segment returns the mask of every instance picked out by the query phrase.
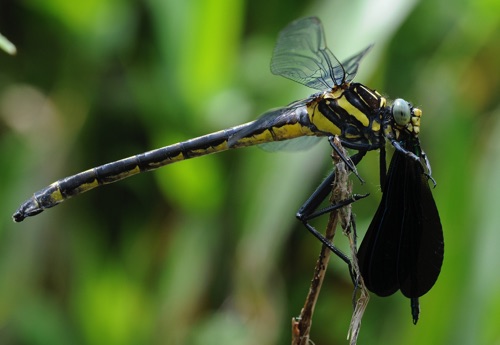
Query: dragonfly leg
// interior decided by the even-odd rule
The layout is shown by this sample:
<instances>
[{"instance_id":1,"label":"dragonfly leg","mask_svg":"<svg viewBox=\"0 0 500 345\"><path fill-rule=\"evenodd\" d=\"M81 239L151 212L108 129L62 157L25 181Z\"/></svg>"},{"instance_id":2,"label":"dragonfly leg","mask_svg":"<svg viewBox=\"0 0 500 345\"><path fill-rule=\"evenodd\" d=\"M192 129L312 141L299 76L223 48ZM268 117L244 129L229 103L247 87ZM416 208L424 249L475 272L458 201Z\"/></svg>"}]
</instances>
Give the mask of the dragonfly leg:
<instances>
[{"instance_id":1,"label":"dragonfly leg","mask_svg":"<svg viewBox=\"0 0 500 345\"><path fill-rule=\"evenodd\" d=\"M394 138L389 138L391 142L391 143L396 150L402 153L409 158L414 160L418 162L420 162L420 158L412 152L409 151L403 148L399 142Z\"/></svg>"},{"instance_id":2,"label":"dragonfly leg","mask_svg":"<svg viewBox=\"0 0 500 345\"><path fill-rule=\"evenodd\" d=\"M427 156L423 150L419 150L421 151L419 156L412 152L407 150L401 146L400 142L395 139L394 135L389 132L386 132L386 136L396 150L404 154L408 158L420 163L421 168L423 173L428 179L432 181L435 188L436 182L432 176L432 171L429 160L428 160ZM417 137L418 143L418 147L420 147L420 142ZM422 163L421 158L424 160L425 166Z\"/></svg>"},{"instance_id":3,"label":"dragonfly leg","mask_svg":"<svg viewBox=\"0 0 500 345\"><path fill-rule=\"evenodd\" d=\"M329 136L328 139L331 146L335 151L337 154L346 165L356 176L362 184L365 182L360 176L358 173L356 166L350 157L346 157L340 150L338 146L334 143L335 137L333 136Z\"/></svg>"},{"instance_id":4,"label":"dragonfly leg","mask_svg":"<svg viewBox=\"0 0 500 345\"><path fill-rule=\"evenodd\" d=\"M422 149L421 152L421 156L423 159L424 160L427 171L426 173L424 170L424 173L428 179L432 181L433 185L434 189L435 188L437 184L433 177L432 176L432 171L431 167L430 162L426 154ZM419 141L419 145L420 147L420 143Z\"/></svg>"},{"instance_id":5,"label":"dragonfly leg","mask_svg":"<svg viewBox=\"0 0 500 345\"><path fill-rule=\"evenodd\" d=\"M356 286L357 282L356 276L353 271L351 262L349 258L337 248L308 222L309 221L322 215L350 204L367 196L368 195L359 195L355 194L348 198L334 205L330 205L322 209L318 210L319 205L323 202L330 193L335 176L335 171L332 171L328 176L317 188L301 207L297 212L296 216L304 225L308 231L348 265L352 281ZM359 162L366 153L366 151L361 151L351 157L351 160L354 165L358 164Z\"/></svg>"}]
</instances>

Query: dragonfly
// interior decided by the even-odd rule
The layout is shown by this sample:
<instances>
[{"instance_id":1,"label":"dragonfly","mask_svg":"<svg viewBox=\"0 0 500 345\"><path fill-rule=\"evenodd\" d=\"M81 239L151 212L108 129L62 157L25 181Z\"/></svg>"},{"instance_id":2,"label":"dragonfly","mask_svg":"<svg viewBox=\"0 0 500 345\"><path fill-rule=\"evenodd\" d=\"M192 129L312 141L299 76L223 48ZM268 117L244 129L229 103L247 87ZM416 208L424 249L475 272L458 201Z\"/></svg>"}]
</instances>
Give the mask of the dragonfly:
<instances>
[{"instance_id":1,"label":"dragonfly","mask_svg":"<svg viewBox=\"0 0 500 345\"><path fill-rule=\"evenodd\" d=\"M432 179L430 163L420 147L419 136L422 111L399 97L391 104L377 91L353 80L357 73L360 62L371 49L371 45L341 63L327 47L324 31L320 21L316 16L293 21L280 32L271 60L271 72L319 91L306 98L293 102L286 106L267 111L254 121L136 155L99 166L59 180L36 192L14 212L13 221L20 222L77 195L98 187L184 160L227 150L257 145L279 145L285 141L291 142L307 138L319 139L327 137L334 150L333 139L338 136L343 147L359 151L350 157L340 156L356 175L356 166L368 151L380 150L384 159L381 163L381 181L384 185L382 202L367 235L360 248L366 279L373 292L382 295L389 295L400 289L412 300L412 313L416 314L418 307L418 298L429 290L437 278L441 265L438 257L429 259L436 270L426 271L426 262L419 259L428 254L424 236L433 231L440 231L439 216L426 180ZM349 265L351 276L355 280L350 259L339 250L308 222L313 219L334 209L345 206L367 195L356 195L335 205L318 210L330 191L335 174L333 170L299 209L296 216L312 234ZM413 263L414 256L397 256L397 250L391 251L391 259L408 264L406 268L400 268L384 273L384 260L380 252L389 247L392 242L400 250L410 246L415 252L418 264ZM385 177L385 149L386 141L396 149L391 167ZM412 203L413 210L404 206L395 207L394 202L410 202L408 198L416 196L423 191L420 202L433 202L422 209L417 200ZM411 282L425 280L427 284L407 289L401 280L408 275L410 269ZM390 220L383 211L388 209L395 213L401 213L399 222ZM398 189L402 185L412 192L404 195ZM383 286L381 280L391 279L391 288ZM407 233L420 226L420 233L414 236ZM435 223L424 221L430 212ZM404 241L394 241L393 237L404 235ZM419 221L419 226L411 224L409 219ZM419 240L418 244L412 244L413 237Z\"/></svg>"}]
</instances>

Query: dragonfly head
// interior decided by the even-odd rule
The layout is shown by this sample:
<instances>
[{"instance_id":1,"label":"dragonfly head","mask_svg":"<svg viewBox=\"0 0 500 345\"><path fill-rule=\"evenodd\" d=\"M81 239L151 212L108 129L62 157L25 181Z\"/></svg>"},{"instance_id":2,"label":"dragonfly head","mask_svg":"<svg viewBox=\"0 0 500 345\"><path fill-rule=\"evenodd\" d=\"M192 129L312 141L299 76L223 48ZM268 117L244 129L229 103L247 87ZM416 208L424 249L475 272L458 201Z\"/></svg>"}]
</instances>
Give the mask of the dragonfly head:
<instances>
[{"instance_id":1,"label":"dragonfly head","mask_svg":"<svg viewBox=\"0 0 500 345\"><path fill-rule=\"evenodd\" d=\"M420 141L418 137L420 130L420 119L423 112L418 108L414 107L408 102L402 99L396 99L391 106L384 109L382 124L384 137L391 142L395 149L411 159L422 164L422 158L426 165L422 165L423 171L427 178L432 180L435 186L435 182L431 175L431 168L427 157L420 147Z\"/></svg>"},{"instance_id":2,"label":"dragonfly head","mask_svg":"<svg viewBox=\"0 0 500 345\"><path fill-rule=\"evenodd\" d=\"M420 130L420 119L423 112L418 108L414 107L408 102L403 99L397 98L393 103L390 109L391 116L393 120L393 126L396 133L396 137L399 137L401 132L405 132L417 138Z\"/></svg>"}]
</instances>

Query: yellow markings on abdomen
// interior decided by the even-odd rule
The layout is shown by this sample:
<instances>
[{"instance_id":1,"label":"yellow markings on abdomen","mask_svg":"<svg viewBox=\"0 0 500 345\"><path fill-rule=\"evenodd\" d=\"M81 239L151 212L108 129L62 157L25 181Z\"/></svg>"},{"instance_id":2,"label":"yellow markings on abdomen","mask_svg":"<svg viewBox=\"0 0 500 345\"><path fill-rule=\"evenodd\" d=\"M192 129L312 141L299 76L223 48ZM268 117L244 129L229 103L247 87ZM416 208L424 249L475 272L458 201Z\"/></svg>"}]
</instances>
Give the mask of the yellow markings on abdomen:
<instances>
[{"instance_id":1,"label":"yellow markings on abdomen","mask_svg":"<svg viewBox=\"0 0 500 345\"><path fill-rule=\"evenodd\" d=\"M49 197L53 202L55 204L62 202L65 198L61 193L58 182L54 182L52 185L47 188L52 189L54 190L51 192Z\"/></svg>"},{"instance_id":2,"label":"yellow markings on abdomen","mask_svg":"<svg viewBox=\"0 0 500 345\"><path fill-rule=\"evenodd\" d=\"M193 156L199 156L207 154L215 153L224 151L228 149L227 141L224 141L223 143L216 146L209 146L205 148L197 149L188 151L190 157ZM182 155L178 155L182 158L178 160L186 159Z\"/></svg>"},{"instance_id":3,"label":"yellow markings on abdomen","mask_svg":"<svg viewBox=\"0 0 500 345\"><path fill-rule=\"evenodd\" d=\"M97 179L95 179L90 182L84 183L75 188L75 190L77 193L81 193L92 189L98 187L100 184Z\"/></svg>"},{"instance_id":4,"label":"yellow markings on abdomen","mask_svg":"<svg viewBox=\"0 0 500 345\"><path fill-rule=\"evenodd\" d=\"M141 171L140 167L136 165L134 168L111 176L106 176L106 179L113 180L109 182L111 182L118 181L136 174L140 173ZM88 185L91 189L97 181L93 182L88 184Z\"/></svg>"},{"instance_id":5,"label":"yellow markings on abdomen","mask_svg":"<svg viewBox=\"0 0 500 345\"><path fill-rule=\"evenodd\" d=\"M287 124L283 126L276 127L272 127L272 132L273 130L275 140L282 140L295 138L300 137L305 135L307 136L315 134L309 128L302 125L298 123L292 124Z\"/></svg>"},{"instance_id":6,"label":"yellow markings on abdomen","mask_svg":"<svg viewBox=\"0 0 500 345\"><path fill-rule=\"evenodd\" d=\"M164 166L170 164L180 161L184 160L186 159L182 153L178 153L177 155L173 156L169 156L162 160L158 161L152 161L148 163L148 168L145 170L153 170ZM205 152L205 150L202 151ZM201 151L203 150L198 150Z\"/></svg>"},{"instance_id":7,"label":"yellow markings on abdomen","mask_svg":"<svg viewBox=\"0 0 500 345\"><path fill-rule=\"evenodd\" d=\"M243 138L239 139L235 146L239 147L244 146L258 145L259 144L291 139L304 136L308 136L317 135L317 133L312 132L309 128L299 123L293 123L291 124L286 124L274 126L263 130L262 132L256 133Z\"/></svg>"},{"instance_id":8,"label":"yellow markings on abdomen","mask_svg":"<svg viewBox=\"0 0 500 345\"><path fill-rule=\"evenodd\" d=\"M185 160L185 158L182 153L179 153L178 155L170 157L167 159L168 161L173 163L176 162L180 161ZM162 164L158 165L160 166L167 165L162 163Z\"/></svg>"}]
</instances>

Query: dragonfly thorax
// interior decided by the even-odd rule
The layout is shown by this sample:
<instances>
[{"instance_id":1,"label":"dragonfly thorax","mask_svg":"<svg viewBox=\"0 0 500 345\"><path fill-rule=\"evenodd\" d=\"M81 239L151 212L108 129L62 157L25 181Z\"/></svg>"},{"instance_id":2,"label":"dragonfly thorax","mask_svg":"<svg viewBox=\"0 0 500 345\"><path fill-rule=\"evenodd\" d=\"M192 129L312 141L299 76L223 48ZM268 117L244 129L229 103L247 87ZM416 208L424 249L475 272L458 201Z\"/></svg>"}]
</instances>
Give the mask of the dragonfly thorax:
<instances>
[{"instance_id":1,"label":"dragonfly thorax","mask_svg":"<svg viewBox=\"0 0 500 345\"><path fill-rule=\"evenodd\" d=\"M309 121L314 128L313 132L321 132L325 135L338 135L344 146L355 149L371 150L380 147L384 142L381 130L384 110L386 109L386 99L379 94L378 92L358 83L349 83L334 88L319 95L307 104L307 108L309 117Z\"/></svg>"}]
</instances>

